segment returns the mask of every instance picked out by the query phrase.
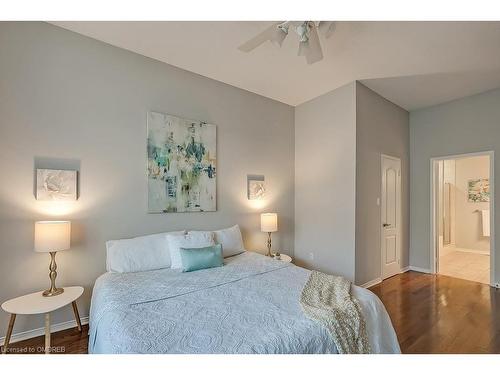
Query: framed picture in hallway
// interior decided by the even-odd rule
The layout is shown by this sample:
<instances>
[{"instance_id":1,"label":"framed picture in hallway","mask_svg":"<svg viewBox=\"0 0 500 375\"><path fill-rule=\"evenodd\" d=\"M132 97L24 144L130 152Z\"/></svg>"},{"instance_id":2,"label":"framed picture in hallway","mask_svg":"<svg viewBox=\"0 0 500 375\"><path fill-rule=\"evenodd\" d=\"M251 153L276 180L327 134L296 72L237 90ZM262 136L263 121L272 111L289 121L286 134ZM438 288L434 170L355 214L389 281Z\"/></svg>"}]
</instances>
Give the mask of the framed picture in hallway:
<instances>
[{"instance_id":1,"label":"framed picture in hallway","mask_svg":"<svg viewBox=\"0 0 500 375\"><path fill-rule=\"evenodd\" d=\"M490 198L490 193L489 180L487 177L482 179L472 179L468 180L468 201L472 203L483 202L489 202Z\"/></svg>"}]
</instances>

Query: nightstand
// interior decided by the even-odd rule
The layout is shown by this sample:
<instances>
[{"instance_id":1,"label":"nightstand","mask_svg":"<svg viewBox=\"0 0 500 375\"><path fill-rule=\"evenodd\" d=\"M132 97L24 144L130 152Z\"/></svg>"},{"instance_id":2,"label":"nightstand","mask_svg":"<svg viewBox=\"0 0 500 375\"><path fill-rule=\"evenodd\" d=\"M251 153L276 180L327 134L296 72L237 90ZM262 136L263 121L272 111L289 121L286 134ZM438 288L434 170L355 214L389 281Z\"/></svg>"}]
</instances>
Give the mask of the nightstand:
<instances>
[{"instance_id":1,"label":"nightstand","mask_svg":"<svg viewBox=\"0 0 500 375\"><path fill-rule=\"evenodd\" d=\"M45 314L45 352L47 355L50 351L50 312L54 311L67 305L72 304L73 310L79 331L81 331L81 323L76 303L76 300L83 294L84 288L80 286L73 286L71 287L65 287L63 293L55 296L45 297L42 295L42 291L15 298L4 302L1 306L3 310L11 314L8 329L5 338L4 349L4 353L7 353L8 347L14 324L16 316L19 314L24 315Z\"/></svg>"},{"instance_id":2,"label":"nightstand","mask_svg":"<svg viewBox=\"0 0 500 375\"><path fill-rule=\"evenodd\" d=\"M275 259L273 255L273 260L276 260L288 263L291 263L293 258L288 255L281 253L280 255L280 259Z\"/></svg>"}]
</instances>

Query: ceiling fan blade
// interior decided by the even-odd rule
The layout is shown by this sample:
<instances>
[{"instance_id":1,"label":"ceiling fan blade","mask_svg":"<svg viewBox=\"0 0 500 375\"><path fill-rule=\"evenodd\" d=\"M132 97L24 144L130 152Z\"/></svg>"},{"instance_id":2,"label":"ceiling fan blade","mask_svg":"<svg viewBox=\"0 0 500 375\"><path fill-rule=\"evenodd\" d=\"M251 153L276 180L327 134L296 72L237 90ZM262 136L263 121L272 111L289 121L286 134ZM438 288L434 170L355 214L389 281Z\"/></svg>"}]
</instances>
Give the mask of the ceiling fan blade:
<instances>
[{"instance_id":1,"label":"ceiling fan blade","mask_svg":"<svg viewBox=\"0 0 500 375\"><path fill-rule=\"evenodd\" d=\"M277 22L270 26L266 29L254 37L249 40L238 47L238 49L244 52L249 52L256 48L265 42L269 40L280 45L280 46L287 34L280 29L278 29L278 25L282 24L282 22Z\"/></svg>"},{"instance_id":2,"label":"ceiling fan blade","mask_svg":"<svg viewBox=\"0 0 500 375\"><path fill-rule=\"evenodd\" d=\"M326 38L328 38L332 36L336 28L336 22L332 21L320 21L318 25L318 29L321 34Z\"/></svg>"},{"instance_id":3,"label":"ceiling fan blade","mask_svg":"<svg viewBox=\"0 0 500 375\"><path fill-rule=\"evenodd\" d=\"M275 32L272 34L270 39L272 43L281 47L283 42L288 34L288 28L284 29L277 27Z\"/></svg>"},{"instance_id":4,"label":"ceiling fan blade","mask_svg":"<svg viewBox=\"0 0 500 375\"><path fill-rule=\"evenodd\" d=\"M310 28L308 41L299 43L299 47L298 56L305 56L307 64L312 64L321 60L323 57L321 46L316 26L313 22L310 22L309 25Z\"/></svg>"}]
</instances>

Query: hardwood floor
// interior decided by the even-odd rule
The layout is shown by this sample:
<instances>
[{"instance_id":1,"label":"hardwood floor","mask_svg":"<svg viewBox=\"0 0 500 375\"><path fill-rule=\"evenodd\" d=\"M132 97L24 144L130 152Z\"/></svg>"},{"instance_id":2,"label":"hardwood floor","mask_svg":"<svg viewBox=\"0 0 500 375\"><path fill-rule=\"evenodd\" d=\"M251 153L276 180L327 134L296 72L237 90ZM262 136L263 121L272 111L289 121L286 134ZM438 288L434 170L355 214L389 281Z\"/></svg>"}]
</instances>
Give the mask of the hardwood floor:
<instances>
[{"instance_id":1,"label":"hardwood floor","mask_svg":"<svg viewBox=\"0 0 500 375\"><path fill-rule=\"evenodd\" d=\"M384 303L397 333L401 348L403 353L500 353L500 291L485 284L439 275L432 275L410 271L385 280L380 284L370 288Z\"/></svg>"},{"instance_id":2,"label":"hardwood floor","mask_svg":"<svg viewBox=\"0 0 500 375\"><path fill-rule=\"evenodd\" d=\"M53 348L53 354L87 354L88 344L88 325L82 325L82 332L79 332L77 327L53 333L51 337L51 348ZM44 354L44 336L39 336L34 338L9 344L8 348L9 354Z\"/></svg>"},{"instance_id":3,"label":"hardwood floor","mask_svg":"<svg viewBox=\"0 0 500 375\"><path fill-rule=\"evenodd\" d=\"M500 353L500 291L483 284L440 275L431 275L411 271L385 280L380 284L370 288L384 303L394 325L403 353ZM88 343L88 325L84 325L81 334L76 328L58 332L52 335L52 346L61 352L74 354L87 353ZM35 338L11 344L9 353L37 353L44 348L44 337Z\"/></svg>"}]
</instances>

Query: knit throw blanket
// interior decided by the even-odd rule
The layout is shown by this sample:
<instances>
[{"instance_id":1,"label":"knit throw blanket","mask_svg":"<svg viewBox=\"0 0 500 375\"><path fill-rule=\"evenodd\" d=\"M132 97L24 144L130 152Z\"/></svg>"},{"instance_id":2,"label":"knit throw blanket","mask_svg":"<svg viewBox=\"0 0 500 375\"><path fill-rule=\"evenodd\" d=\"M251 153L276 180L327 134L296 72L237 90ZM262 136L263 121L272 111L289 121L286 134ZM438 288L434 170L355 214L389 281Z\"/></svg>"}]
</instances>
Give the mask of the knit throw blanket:
<instances>
[{"instance_id":1,"label":"knit throw blanket","mask_svg":"<svg viewBox=\"0 0 500 375\"><path fill-rule=\"evenodd\" d=\"M340 354L365 354L371 352L367 337L365 322L359 305L356 299L350 294L351 282L340 276L334 276L315 271L312 272L302 291L300 300L303 311L308 318L318 322L327 328L333 339Z\"/></svg>"}]
</instances>

